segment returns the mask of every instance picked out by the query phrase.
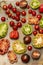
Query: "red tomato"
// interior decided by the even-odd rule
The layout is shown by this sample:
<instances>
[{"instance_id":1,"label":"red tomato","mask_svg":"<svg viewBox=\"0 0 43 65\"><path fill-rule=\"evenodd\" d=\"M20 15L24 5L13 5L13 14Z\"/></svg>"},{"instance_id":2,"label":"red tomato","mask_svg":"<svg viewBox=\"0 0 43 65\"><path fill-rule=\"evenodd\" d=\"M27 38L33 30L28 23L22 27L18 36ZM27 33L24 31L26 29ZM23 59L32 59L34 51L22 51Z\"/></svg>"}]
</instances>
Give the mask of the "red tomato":
<instances>
[{"instance_id":1,"label":"red tomato","mask_svg":"<svg viewBox=\"0 0 43 65\"><path fill-rule=\"evenodd\" d=\"M10 38L13 39L18 39L19 35L18 31L13 31L11 32L10 33Z\"/></svg>"},{"instance_id":2,"label":"red tomato","mask_svg":"<svg viewBox=\"0 0 43 65\"><path fill-rule=\"evenodd\" d=\"M12 4L9 4L8 7L10 9L12 9L13 5L12 7Z\"/></svg>"},{"instance_id":3,"label":"red tomato","mask_svg":"<svg viewBox=\"0 0 43 65\"><path fill-rule=\"evenodd\" d=\"M28 50L31 51L32 50L32 46L28 46Z\"/></svg>"},{"instance_id":4,"label":"red tomato","mask_svg":"<svg viewBox=\"0 0 43 65\"><path fill-rule=\"evenodd\" d=\"M16 16L16 21L19 21L20 19L20 17L18 16Z\"/></svg>"},{"instance_id":5,"label":"red tomato","mask_svg":"<svg viewBox=\"0 0 43 65\"><path fill-rule=\"evenodd\" d=\"M17 11L17 9L16 8L12 8L13 13L16 13Z\"/></svg>"},{"instance_id":6,"label":"red tomato","mask_svg":"<svg viewBox=\"0 0 43 65\"><path fill-rule=\"evenodd\" d=\"M19 2L17 0L16 5L17 6L19 6Z\"/></svg>"},{"instance_id":7,"label":"red tomato","mask_svg":"<svg viewBox=\"0 0 43 65\"><path fill-rule=\"evenodd\" d=\"M43 4L41 4L39 10L40 13L43 13Z\"/></svg>"},{"instance_id":8,"label":"red tomato","mask_svg":"<svg viewBox=\"0 0 43 65\"><path fill-rule=\"evenodd\" d=\"M10 23L9 23L12 28L15 24L14 21L10 21Z\"/></svg>"},{"instance_id":9,"label":"red tomato","mask_svg":"<svg viewBox=\"0 0 43 65\"><path fill-rule=\"evenodd\" d=\"M9 12L8 17L12 17L12 14L10 13Z\"/></svg>"},{"instance_id":10,"label":"red tomato","mask_svg":"<svg viewBox=\"0 0 43 65\"><path fill-rule=\"evenodd\" d=\"M33 31L33 35L36 35L37 33L37 31Z\"/></svg>"},{"instance_id":11,"label":"red tomato","mask_svg":"<svg viewBox=\"0 0 43 65\"><path fill-rule=\"evenodd\" d=\"M32 11L32 16L36 16L36 12L34 11Z\"/></svg>"},{"instance_id":12,"label":"red tomato","mask_svg":"<svg viewBox=\"0 0 43 65\"><path fill-rule=\"evenodd\" d=\"M26 21L25 17L24 19L23 17L21 20L22 23L25 23Z\"/></svg>"},{"instance_id":13,"label":"red tomato","mask_svg":"<svg viewBox=\"0 0 43 65\"><path fill-rule=\"evenodd\" d=\"M27 9L31 8L29 7L31 6L27 5Z\"/></svg>"},{"instance_id":14,"label":"red tomato","mask_svg":"<svg viewBox=\"0 0 43 65\"><path fill-rule=\"evenodd\" d=\"M13 30L17 30L18 29L17 25L14 25L13 28Z\"/></svg>"},{"instance_id":15,"label":"red tomato","mask_svg":"<svg viewBox=\"0 0 43 65\"><path fill-rule=\"evenodd\" d=\"M1 17L1 20L4 21L7 19L5 17Z\"/></svg>"},{"instance_id":16,"label":"red tomato","mask_svg":"<svg viewBox=\"0 0 43 65\"><path fill-rule=\"evenodd\" d=\"M42 19L42 15L38 14L37 17L40 21L41 17Z\"/></svg>"},{"instance_id":17,"label":"red tomato","mask_svg":"<svg viewBox=\"0 0 43 65\"><path fill-rule=\"evenodd\" d=\"M20 16L20 12L18 10L16 13L17 16Z\"/></svg>"},{"instance_id":18,"label":"red tomato","mask_svg":"<svg viewBox=\"0 0 43 65\"><path fill-rule=\"evenodd\" d=\"M28 13L31 14L32 14L32 10L29 10Z\"/></svg>"},{"instance_id":19,"label":"red tomato","mask_svg":"<svg viewBox=\"0 0 43 65\"><path fill-rule=\"evenodd\" d=\"M10 10L8 8L6 11L6 14L10 14Z\"/></svg>"},{"instance_id":20,"label":"red tomato","mask_svg":"<svg viewBox=\"0 0 43 65\"><path fill-rule=\"evenodd\" d=\"M22 16L26 16L26 12L24 11L21 12Z\"/></svg>"},{"instance_id":21,"label":"red tomato","mask_svg":"<svg viewBox=\"0 0 43 65\"><path fill-rule=\"evenodd\" d=\"M41 28L39 31L40 34L43 34L43 30Z\"/></svg>"},{"instance_id":22,"label":"red tomato","mask_svg":"<svg viewBox=\"0 0 43 65\"><path fill-rule=\"evenodd\" d=\"M17 27L21 28L22 27L22 23L20 22L18 22L17 25Z\"/></svg>"},{"instance_id":23,"label":"red tomato","mask_svg":"<svg viewBox=\"0 0 43 65\"><path fill-rule=\"evenodd\" d=\"M39 30L39 25L36 25L34 26L35 30Z\"/></svg>"},{"instance_id":24,"label":"red tomato","mask_svg":"<svg viewBox=\"0 0 43 65\"><path fill-rule=\"evenodd\" d=\"M12 19L16 19L16 16L12 16Z\"/></svg>"},{"instance_id":25,"label":"red tomato","mask_svg":"<svg viewBox=\"0 0 43 65\"><path fill-rule=\"evenodd\" d=\"M3 5L3 9L6 10L7 10L7 5Z\"/></svg>"}]
</instances>

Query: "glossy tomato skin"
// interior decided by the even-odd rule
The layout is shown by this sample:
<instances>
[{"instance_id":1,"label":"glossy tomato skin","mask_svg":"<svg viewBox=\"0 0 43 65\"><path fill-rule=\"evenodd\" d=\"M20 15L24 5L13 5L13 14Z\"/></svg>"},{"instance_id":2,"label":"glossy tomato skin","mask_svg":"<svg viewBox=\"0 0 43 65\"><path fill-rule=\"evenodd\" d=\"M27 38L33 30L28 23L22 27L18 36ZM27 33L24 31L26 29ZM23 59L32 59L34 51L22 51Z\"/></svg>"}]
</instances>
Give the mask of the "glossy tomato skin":
<instances>
[{"instance_id":1,"label":"glossy tomato skin","mask_svg":"<svg viewBox=\"0 0 43 65\"><path fill-rule=\"evenodd\" d=\"M7 10L7 5L3 5L3 9L6 10Z\"/></svg>"},{"instance_id":2,"label":"glossy tomato skin","mask_svg":"<svg viewBox=\"0 0 43 65\"><path fill-rule=\"evenodd\" d=\"M17 11L17 9L16 8L12 8L13 13L16 13Z\"/></svg>"},{"instance_id":3,"label":"glossy tomato skin","mask_svg":"<svg viewBox=\"0 0 43 65\"><path fill-rule=\"evenodd\" d=\"M12 28L15 24L14 21L10 21L9 24Z\"/></svg>"},{"instance_id":4,"label":"glossy tomato skin","mask_svg":"<svg viewBox=\"0 0 43 65\"><path fill-rule=\"evenodd\" d=\"M19 6L19 1L17 1L16 4L16 6Z\"/></svg>"},{"instance_id":5,"label":"glossy tomato skin","mask_svg":"<svg viewBox=\"0 0 43 65\"><path fill-rule=\"evenodd\" d=\"M13 39L18 39L19 38L19 34L18 31L14 30L15 31L10 32L10 38Z\"/></svg>"},{"instance_id":6,"label":"glossy tomato skin","mask_svg":"<svg viewBox=\"0 0 43 65\"><path fill-rule=\"evenodd\" d=\"M14 25L13 28L13 30L17 30L18 29L17 25Z\"/></svg>"},{"instance_id":7,"label":"glossy tomato skin","mask_svg":"<svg viewBox=\"0 0 43 65\"><path fill-rule=\"evenodd\" d=\"M34 37L37 33L37 31L33 31L33 32Z\"/></svg>"},{"instance_id":8,"label":"glossy tomato skin","mask_svg":"<svg viewBox=\"0 0 43 65\"><path fill-rule=\"evenodd\" d=\"M36 12L34 11L32 11L32 16L36 16Z\"/></svg>"},{"instance_id":9,"label":"glossy tomato skin","mask_svg":"<svg viewBox=\"0 0 43 65\"><path fill-rule=\"evenodd\" d=\"M10 9L12 9L13 5L12 7L12 4L9 4L8 7Z\"/></svg>"},{"instance_id":10,"label":"glossy tomato skin","mask_svg":"<svg viewBox=\"0 0 43 65\"><path fill-rule=\"evenodd\" d=\"M39 30L39 25L36 25L34 26L35 30Z\"/></svg>"},{"instance_id":11,"label":"glossy tomato skin","mask_svg":"<svg viewBox=\"0 0 43 65\"><path fill-rule=\"evenodd\" d=\"M39 10L40 13L43 13L43 4L41 4Z\"/></svg>"},{"instance_id":12,"label":"glossy tomato skin","mask_svg":"<svg viewBox=\"0 0 43 65\"><path fill-rule=\"evenodd\" d=\"M41 34L43 34L43 29L40 29L39 32Z\"/></svg>"},{"instance_id":13,"label":"glossy tomato skin","mask_svg":"<svg viewBox=\"0 0 43 65\"><path fill-rule=\"evenodd\" d=\"M32 46L28 46L27 50L28 49L30 52L32 50Z\"/></svg>"},{"instance_id":14,"label":"glossy tomato skin","mask_svg":"<svg viewBox=\"0 0 43 65\"><path fill-rule=\"evenodd\" d=\"M26 12L24 11L21 12L22 16L26 16Z\"/></svg>"},{"instance_id":15,"label":"glossy tomato skin","mask_svg":"<svg viewBox=\"0 0 43 65\"><path fill-rule=\"evenodd\" d=\"M21 20L22 23L25 23L26 21L25 17L24 19L23 17Z\"/></svg>"},{"instance_id":16,"label":"glossy tomato skin","mask_svg":"<svg viewBox=\"0 0 43 65\"><path fill-rule=\"evenodd\" d=\"M1 21L5 21L7 19L5 17L1 17Z\"/></svg>"},{"instance_id":17,"label":"glossy tomato skin","mask_svg":"<svg viewBox=\"0 0 43 65\"><path fill-rule=\"evenodd\" d=\"M42 15L38 14L37 17L40 21L41 17L42 19Z\"/></svg>"},{"instance_id":18,"label":"glossy tomato skin","mask_svg":"<svg viewBox=\"0 0 43 65\"><path fill-rule=\"evenodd\" d=\"M27 63L30 61L30 56L27 54L23 54L21 57L22 62Z\"/></svg>"},{"instance_id":19,"label":"glossy tomato skin","mask_svg":"<svg viewBox=\"0 0 43 65\"><path fill-rule=\"evenodd\" d=\"M32 10L28 10L28 13L31 14L32 14Z\"/></svg>"},{"instance_id":20,"label":"glossy tomato skin","mask_svg":"<svg viewBox=\"0 0 43 65\"><path fill-rule=\"evenodd\" d=\"M22 27L22 23L20 22L18 22L17 25L18 28L21 28Z\"/></svg>"}]
</instances>

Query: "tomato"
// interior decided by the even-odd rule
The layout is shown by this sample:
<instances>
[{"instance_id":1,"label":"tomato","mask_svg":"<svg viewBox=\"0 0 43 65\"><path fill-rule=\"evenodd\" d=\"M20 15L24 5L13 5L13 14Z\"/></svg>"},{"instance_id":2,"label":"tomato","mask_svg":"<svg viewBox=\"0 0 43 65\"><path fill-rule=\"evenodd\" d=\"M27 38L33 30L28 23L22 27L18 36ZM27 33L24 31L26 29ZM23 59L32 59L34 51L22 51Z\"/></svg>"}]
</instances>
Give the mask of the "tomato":
<instances>
[{"instance_id":1,"label":"tomato","mask_svg":"<svg viewBox=\"0 0 43 65\"><path fill-rule=\"evenodd\" d=\"M19 21L20 19L20 17L19 16L15 16L16 21Z\"/></svg>"},{"instance_id":2,"label":"tomato","mask_svg":"<svg viewBox=\"0 0 43 65\"><path fill-rule=\"evenodd\" d=\"M31 51L32 50L32 46L28 46L28 50Z\"/></svg>"},{"instance_id":3,"label":"tomato","mask_svg":"<svg viewBox=\"0 0 43 65\"><path fill-rule=\"evenodd\" d=\"M10 13L9 12L8 17L12 17L12 13Z\"/></svg>"},{"instance_id":4,"label":"tomato","mask_svg":"<svg viewBox=\"0 0 43 65\"><path fill-rule=\"evenodd\" d=\"M9 23L11 27L14 26L15 22L14 24L14 21L10 21L10 23Z\"/></svg>"},{"instance_id":5,"label":"tomato","mask_svg":"<svg viewBox=\"0 0 43 65\"><path fill-rule=\"evenodd\" d=\"M36 25L34 26L35 30L39 30L39 25Z\"/></svg>"},{"instance_id":6,"label":"tomato","mask_svg":"<svg viewBox=\"0 0 43 65\"><path fill-rule=\"evenodd\" d=\"M18 10L16 13L17 16L20 16L20 12Z\"/></svg>"},{"instance_id":7,"label":"tomato","mask_svg":"<svg viewBox=\"0 0 43 65\"><path fill-rule=\"evenodd\" d=\"M38 14L37 17L40 21L41 17L42 19L42 15Z\"/></svg>"},{"instance_id":8,"label":"tomato","mask_svg":"<svg viewBox=\"0 0 43 65\"><path fill-rule=\"evenodd\" d=\"M24 19L23 17L21 20L22 23L25 23L26 21L25 17Z\"/></svg>"},{"instance_id":9,"label":"tomato","mask_svg":"<svg viewBox=\"0 0 43 65\"><path fill-rule=\"evenodd\" d=\"M17 25L17 27L21 28L22 27L22 23L20 22L18 22Z\"/></svg>"},{"instance_id":10,"label":"tomato","mask_svg":"<svg viewBox=\"0 0 43 65\"><path fill-rule=\"evenodd\" d=\"M37 31L33 31L33 35L36 35L37 33Z\"/></svg>"},{"instance_id":11,"label":"tomato","mask_svg":"<svg viewBox=\"0 0 43 65\"><path fill-rule=\"evenodd\" d=\"M16 19L16 16L13 16L10 18L15 19Z\"/></svg>"},{"instance_id":12,"label":"tomato","mask_svg":"<svg viewBox=\"0 0 43 65\"><path fill-rule=\"evenodd\" d=\"M39 10L40 13L43 13L43 4L41 4Z\"/></svg>"},{"instance_id":13,"label":"tomato","mask_svg":"<svg viewBox=\"0 0 43 65\"><path fill-rule=\"evenodd\" d=\"M28 10L28 13L31 14L32 14L32 10Z\"/></svg>"},{"instance_id":14,"label":"tomato","mask_svg":"<svg viewBox=\"0 0 43 65\"><path fill-rule=\"evenodd\" d=\"M13 13L16 13L17 11L17 9L16 8L12 8Z\"/></svg>"},{"instance_id":15,"label":"tomato","mask_svg":"<svg viewBox=\"0 0 43 65\"><path fill-rule=\"evenodd\" d=\"M10 33L10 38L13 39L18 39L19 35L18 31L13 31L11 32Z\"/></svg>"},{"instance_id":16,"label":"tomato","mask_svg":"<svg viewBox=\"0 0 43 65\"><path fill-rule=\"evenodd\" d=\"M29 7L31 6L27 5L27 9L31 8Z\"/></svg>"},{"instance_id":17,"label":"tomato","mask_svg":"<svg viewBox=\"0 0 43 65\"><path fill-rule=\"evenodd\" d=\"M26 16L26 12L24 11L21 12L22 16Z\"/></svg>"},{"instance_id":18,"label":"tomato","mask_svg":"<svg viewBox=\"0 0 43 65\"><path fill-rule=\"evenodd\" d=\"M6 14L10 14L10 10L8 8L6 11Z\"/></svg>"},{"instance_id":19,"label":"tomato","mask_svg":"<svg viewBox=\"0 0 43 65\"><path fill-rule=\"evenodd\" d=\"M4 21L7 19L5 17L1 17L1 20Z\"/></svg>"},{"instance_id":20,"label":"tomato","mask_svg":"<svg viewBox=\"0 0 43 65\"><path fill-rule=\"evenodd\" d=\"M12 9L13 5L12 7L12 4L9 4L8 7L10 9Z\"/></svg>"},{"instance_id":21,"label":"tomato","mask_svg":"<svg viewBox=\"0 0 43 65\"><path fill-rule=\"evenodd\" d=\"M32 16L36 16L36 12L34 11L32 11Z\"/></svg>"},{"instance_id":22,"label":"tomato","mask_svg":"<svg viewBox=\"0 0 43 65\"><path fill-rule=\"evenodd\" d=\"M43 34L43 29L40 29L39 32L41 34Z\"/></svg>"},{"instance_id":23,"label":"tomato","mask_svg":"<svg viewBox=\"0 0 43 65\"><path fill-rule=\"evenodd\" d=\"M7 10L7 5L3 5L3 9L6 10Z\"/></svg>"},{"instance_id":24,"label":"tomato","mask_svg":"<svg viewBox=\"0 0 43 65\"><path fill-rule=\"evenodd\" d=\"M17 6L19 6L19 2L17 0L16 5Z\"/></svg>"},{"instance_id":25,"label":"tomato","mask_svg":"<svg viewBox=\"0 0 43 65\"><path fill-rule=\"evenodd\" d=\"M14 25L13 28L13 30L17 30L18 29L17 25Z\"/></svg>"}]
</instances>

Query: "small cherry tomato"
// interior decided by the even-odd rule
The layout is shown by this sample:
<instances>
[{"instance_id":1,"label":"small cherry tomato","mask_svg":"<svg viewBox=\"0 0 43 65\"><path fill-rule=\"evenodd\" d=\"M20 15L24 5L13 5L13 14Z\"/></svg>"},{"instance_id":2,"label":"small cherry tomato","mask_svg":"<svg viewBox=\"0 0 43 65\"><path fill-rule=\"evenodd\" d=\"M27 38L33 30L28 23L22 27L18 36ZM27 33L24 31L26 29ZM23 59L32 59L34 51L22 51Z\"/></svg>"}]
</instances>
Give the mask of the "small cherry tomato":
<instances>
[{"instance_id":1,"label":"small cherry tomato","mask_svg":"<svg viewBox=\"0 0 43 65\"><path fill-rule=\"evenodd\" d=\"M13 22L15 21L10 21L10 23L9 23L11 27L13 27L15 23Z\"/></svg>"},{"instance_id":2,"label":"small cherry tomato","mask_svg":"<svg viewBox=\"0 0 43 65\"><path fill-rule=\"evenodd\" d=\"M19 34L18 31L15 30L15 31L10 32L10 38L13 39L18 39L19 38Z\"/></svg>"},{"instance_id":3,"label":"small cherry tomato","mask_svg":"<svg viewBox=\"0 0 43 65\"><path fill-rule=\"evenodd\" d=\"M16 13L17 16L20 16L20 12L18 10Z\"/></svg>"},{"instance_id":4,"label":"small cherry tomato","mask_svg":"<svg viewBox=\"0 0 43 65\"><path fill-rule=\"evenodd\" d=\"M3 9L6 10L7 10L7 5L3 5Z\"/></svg>"},{"instance_id":5,"label":"small cherry tomato","mask_svg":"<svg viewBox=\"0 0 43 65\"><path fill-rule=\"evenodd\" d=\"M29 7L31 6L27 5L27 9L31 8Z\"/></svg>"},{"instance_id":6,"label":"small cherry tomato","mask_svg":"<svg viewBox=\"0 0 43 65\"><path fill-rule=\"evenodd\" d=\"M16 21L19 21L20 19L20 17L18 16L16 16Z\"/></svg>"},{"instance_id":7,"label":"small cherry tomato","mask_svg":"<svg viewBox=\"0 0 43 65\"><path fill-rule=\"evenodd\" d=\"M34 26L35 30L39 30L39 25L36 25Z\"/></svg>"},{"instance_id":8,"label":"small cherry tomato","mask_svg":"<svg viewBox=\"0 0 43 65\"><path fill-rule=\"evenodd\" d=\"M32 14L32 10L28 10L28 13L31 14Z\"/></svg>"},{"instance_id":9,"label":"small cherry tomato","mask_svg":"<svg viewBox=\"0 0 43 65\"><path fill-rule=\"evenodd\" d=\"M12 14L10 13L9 12L8 17L12 17Z\"/></svg>"},{"instance_id":10,"label":"small cherry tomato","mask_svg":"<svg viewBox=\"0 0 43 65\"><path fill-rule=\"evenodd\" d=\"M16 19L16 16L12 16L12 19Z\"/></svg>"},{"instance_id":11,"label":"small cherry tomato","mask_svg":"<svg viewBox=\"0 0 43 65\"><path fill-rule=\"evenodd\" d=\"M18 29L17 25L14 25L13 28L13 30L17 30Z\"/></svg>"},{"instance_id":12,"label":"small cherry tomato","mask_svg":"<svg viewBox=\"0 0 43 65\"><path fill-rule=\"evenodd\" d=\"M30 52L32 50L32 46L28 46L27 48Z\"/></svg>"},{"instance_id":13,"label":"small cherry tomato","mask_svg":"<svg viewBox=\"0 0 43 65\"><path fill-rule=\"evenodd\" d=\"M23 17L21 20L22 23L25 23L26 21L25 17L24 19Z\"/></svg>"},{"instance_id":14,"label":"small cherry tomato","mask_svg":"<svg viewBox=\"0 0 43 65\"><path fill-rule=\"evenodd\" d=\"M33 31L33 35L36 35L37 33L37 31Z\"/></svg>"},{"instance_id":15,"label":"small cherry tomato","mask_svg":"<svg viewBox=\"0 0 43 65\"><path fill-rule=\"evenodd\" d=\"M6 14L9 14L10 12L10 10L8 8L6 11Z\"/></svg>"},{"instance_id":16,"label":"small cherry tomato","mask_svg":"<svg viewBox=\"0 0 43 65\"><path fill-rule=\"evenodd\" d=\"M42 19L42 15L38 14L37 17L40 21L41 17Z\"/></svg>"},{"instance_id":17,"label":"small cherry tomato","mask_svg":"<svg viewBox=\"0 0 43 65\"><path fill-rule=\"evenodd\" d=\"M17 11L17 9L16 8L12 8L13 13L16 13Z\"/></svg>"},{"instance_id":18,"label":"small cherry tomato","mask_svg":"<svg viewBox=\"0 0 43 65\"><path fill-rule=\"evenodd\" d=\"M12 9L13 5L12 7L12 4L9 4L8 7L10 9Z\"/></svg>"},{"instance_id":19,"label":"small cherry tomato","mask_svg":"<svg viewBox=\"0 0 43 65\"><path fill-rule=\"evenodd\" d=\"M5 17L1 17L1 20L4 21L7 19Z\"/></svg>"},{"instance_id":20,"label":"small cherry tomato","mask_svg":"<svg viewBox=\"0 0 43 65\"><path fill-rule=\"evenodd\" d=\"M40 34L43 34L43 30L41 28L39 31Z\"/></svg>"},{"instance_id":21,"label":"small cherry tomato","mask_svg":"<svg viewBox=\"0 0 43 65\"><path fill-rule=\"evenodd\" d=\"M32 11L32 16L36 16L36 12L34 11Z\"/></svg>"},{"instance_id":22,"label":"small cherry tomato","mask_svg":"<svg viewBox=\"0 0 43 65\"><path fill-rule=\"evenodd\" d=\"M26 16L26 12L24 11L21 12L22 16Z\"/></svg>"},{"instance_id":23,"label":"small cherry tomato","mask_svg":"<svg viewBox=\"0 0 43 65\"><path fill-rule=\"evenodd\" d=\"M17 1L16 4L16 6L19 6L19 1Z\"/></svg>"},{"instance_id":24,"label":"small cherry tomato","mask_svg":"<svg viewBox=\"0 0 43 65\"><path fill-rule=\"evenodd\" d=\"M18 22L17 25L17 27L21 28L22 27L22 23L20 22Z\"/></svg>"}]
</instances>

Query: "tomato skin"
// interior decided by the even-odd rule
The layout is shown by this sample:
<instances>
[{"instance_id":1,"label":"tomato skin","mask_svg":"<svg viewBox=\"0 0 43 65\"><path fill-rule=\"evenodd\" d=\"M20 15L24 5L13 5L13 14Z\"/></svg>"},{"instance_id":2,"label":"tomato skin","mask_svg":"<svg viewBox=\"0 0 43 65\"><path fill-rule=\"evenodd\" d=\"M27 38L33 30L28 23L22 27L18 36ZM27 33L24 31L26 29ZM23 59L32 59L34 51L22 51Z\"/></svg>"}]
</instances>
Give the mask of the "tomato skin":
<instances>
[{"instance_id":1,"label":"tomato skin","mask_svg":"<svg viewBox=\"0 0 43 65\"><path fill-rule=\"evenodd\" d=\"M39 10L40 13L43 13L43 4L41 4Z\"/></svg>"},{"instance_id":2,"label":"tomato skin","mask_svg":"<svg viewBox=\"0 0 43 65\"><path fill-rule=\"evenodd\" d=\"M5 17L1 17L1 20L4 21L7 19Z\"/></svg>"},{"instance_id":3,"label":"tomato skin","mask_svg":"<svg viewBox=\"0 0 43 65\"><path fill-rule=\"evenodd\" d=\"M16 32L15 30L11 32L10 33L10 38L13 39L18 39L19 38L19 34L17 30Z\"/></svg>"},{"instance_id":4,"label":"tomato skin","mask_svg":"<svg viewBox=\"0 0 43 65\"><path fill-rule=\"evenodd\" d=\"M41 17L42 19L42 15L38 14L37 17L40 21Z\"/></svg>"}]
</instances>

